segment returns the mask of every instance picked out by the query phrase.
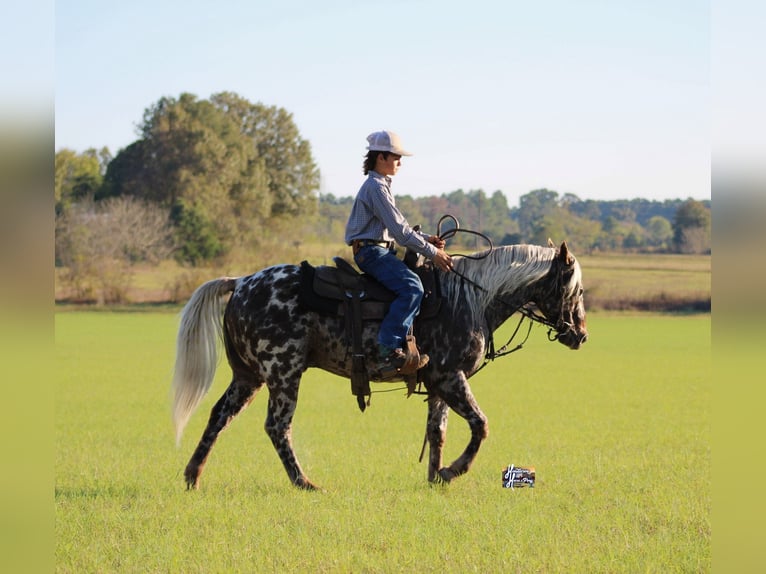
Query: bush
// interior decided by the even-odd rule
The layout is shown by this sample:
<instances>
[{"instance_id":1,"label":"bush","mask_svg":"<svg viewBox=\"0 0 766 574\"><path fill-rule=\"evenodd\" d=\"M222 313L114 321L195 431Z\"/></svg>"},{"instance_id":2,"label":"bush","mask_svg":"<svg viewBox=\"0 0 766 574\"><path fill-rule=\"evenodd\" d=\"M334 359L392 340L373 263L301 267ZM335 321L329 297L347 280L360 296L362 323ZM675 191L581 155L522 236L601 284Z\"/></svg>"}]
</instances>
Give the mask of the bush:
<instances>
[{"instance_id":1,"label":"bush","mask_svg":"<svg viewBox=\"0 0 766 574\"><path fill-rule=\"evenodd\" d=\"M127 294L133 274L133 265L140 262L156 263L168 257L172 250L171 237L167 211L153 204L127 197L106 200L102 202L85 201L73 204L56 218L56 264L67 269L62 275L62 279L72 292L75 299L103 303L127 303Z\"/></svg>"}]
</instances>

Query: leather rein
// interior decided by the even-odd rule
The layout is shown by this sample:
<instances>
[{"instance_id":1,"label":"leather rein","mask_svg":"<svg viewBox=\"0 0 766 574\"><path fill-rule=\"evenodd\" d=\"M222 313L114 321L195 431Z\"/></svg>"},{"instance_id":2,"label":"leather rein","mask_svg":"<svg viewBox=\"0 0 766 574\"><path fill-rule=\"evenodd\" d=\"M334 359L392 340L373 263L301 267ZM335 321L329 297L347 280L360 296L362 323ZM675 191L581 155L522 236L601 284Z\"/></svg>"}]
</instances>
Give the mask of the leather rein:
<instances>
[{"instance_id":1,"label":"leather rein","mask_svg":"<svg viewBox=\"0 0 766 574\"><path fill-rule=\"evenodd\" d=\"M533 324L538 323L549 327L547 335L550 342L556 341L559 336L556 327L561 321L561 316L557 322L551 321L531 308L528 304L519 305L508 301L498 295L494 295L494 299L506 306L512 308L511 315L518 312L522 315L517 325L507 342L500 349L495 348L493 333L486 318L489 336L487 350L482 365L472 373L468 378L473 376L497 358L508 355L523 348L530 335ZM483 254L478 256L473 255L453 254L476 260L480 260L489 256L494 248L491 239L483 233L471 230L460 229L457 219L451 215L445 215L439 221L437 227L437 233L440 238L445 240L452 237L458 233L465 233L475 235L481 238L489 245L489 249ZM529 320L527 331L522 341L516 344L513 348L509 348L518 333L525 318ZM453 269L452 272L459 276L461 280L482 291L489 292L487 288L477 283L460 272ZM450 219L455 223L455 227L441 233L441 225L444 219ZM556 289L559 285L558 279L552 288ZM563 315L563 305L561 311Z\"/></svg>"}]
</instances>

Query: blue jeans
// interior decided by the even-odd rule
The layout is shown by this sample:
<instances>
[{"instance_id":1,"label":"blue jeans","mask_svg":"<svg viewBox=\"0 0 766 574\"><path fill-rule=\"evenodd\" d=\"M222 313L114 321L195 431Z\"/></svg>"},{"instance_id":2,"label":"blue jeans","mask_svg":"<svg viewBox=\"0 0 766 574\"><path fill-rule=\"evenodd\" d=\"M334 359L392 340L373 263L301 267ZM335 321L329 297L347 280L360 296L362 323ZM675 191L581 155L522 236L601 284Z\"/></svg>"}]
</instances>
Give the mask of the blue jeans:
<instances>
[{"instance_id":1,"label":"blue jeans","mask_svg":"<svg viewBox=\"0 0 766 574\"><path fill-rule=\"evenodd\" d=\"M391 349L401 347L419 309L424 293L422 284L418 276L405 265L403 261L397 258L394 250L389 250L383 247L374 245L362 246L354 258L361 270L373 277L396 295L395 299L391 304L388 312L381 325L378 336L378 343Z\"/></svg>"}]
</instances>

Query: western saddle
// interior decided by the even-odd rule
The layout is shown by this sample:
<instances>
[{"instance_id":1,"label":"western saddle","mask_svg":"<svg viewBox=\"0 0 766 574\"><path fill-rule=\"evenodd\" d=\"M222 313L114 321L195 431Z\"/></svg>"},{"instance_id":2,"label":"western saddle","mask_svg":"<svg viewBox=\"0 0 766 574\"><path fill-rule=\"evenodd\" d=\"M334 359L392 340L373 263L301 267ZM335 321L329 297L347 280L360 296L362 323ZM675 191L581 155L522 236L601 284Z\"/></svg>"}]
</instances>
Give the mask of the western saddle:
<instances>
[{"instance_id":1,"label":"western saddle","mask_svg":"<svg viewBox=\"0 0 766 574\"><path fill-rule=\"evenodd\" d=\"M352 354L351 391L356 396L359 409L364 411L371 393L369 383L370 377L363 348L362 334L364 321L379 321L383 319L395 295L369 275L358 272L345 258L333 257L335 266L312 266L306 261L301 262L301 277L300 302L305 308L326 314L345 318L345 337ZM417 321L437 315L441 302L441 294L433 265L422 256L409 249L405 252L404 263L419 276L424 287L424 295ZM407 384L408 396L413 393L419 381L417 369L419 354L414 336L411 331L406 340L407 361L401 368L380 372L379 381L404 379Z\"/></svg>"}]
</instances>

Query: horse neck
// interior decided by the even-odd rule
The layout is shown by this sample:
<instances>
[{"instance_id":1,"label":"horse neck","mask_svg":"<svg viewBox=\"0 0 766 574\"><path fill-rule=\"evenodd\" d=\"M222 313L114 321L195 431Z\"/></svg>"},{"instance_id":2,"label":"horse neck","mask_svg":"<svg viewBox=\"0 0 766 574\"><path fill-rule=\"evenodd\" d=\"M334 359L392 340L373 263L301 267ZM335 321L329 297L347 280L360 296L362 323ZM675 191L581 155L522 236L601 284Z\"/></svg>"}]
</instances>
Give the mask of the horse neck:
<instances>
[{"instance_id":1,"label":"horse neck","mask_svg":"<svg viewBox=\"0 0 766 574\"><path fill-rule=\"evenodd\" d=\"M530 301L534 286L547 274L550 269L556 251L552 248L528 245L515 245L496 248L485 257L480 259L459 258L455 261L457 274L450 274L451 291L457 294L460 290L475 319L488 323L491 330L496 329L519 308ZM463 276L469 281L464 281Z\"/></svg>"}]
</instances>

